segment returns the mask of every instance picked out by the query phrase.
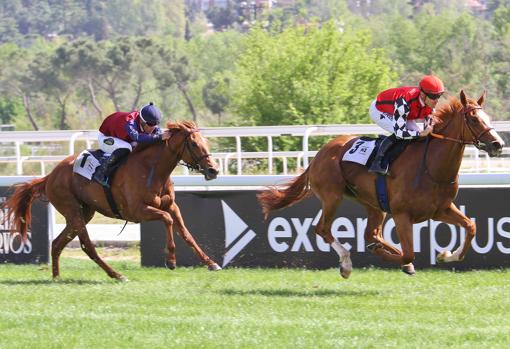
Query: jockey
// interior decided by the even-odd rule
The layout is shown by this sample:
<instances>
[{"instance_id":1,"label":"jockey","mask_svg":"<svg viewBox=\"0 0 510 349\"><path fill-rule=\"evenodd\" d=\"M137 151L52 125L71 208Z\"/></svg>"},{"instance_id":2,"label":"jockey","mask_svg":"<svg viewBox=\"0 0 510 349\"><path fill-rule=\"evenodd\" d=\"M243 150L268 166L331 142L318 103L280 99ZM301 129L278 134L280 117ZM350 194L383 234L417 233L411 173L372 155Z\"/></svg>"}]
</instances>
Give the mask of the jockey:
<instances>
[{"instance_id":1,"label":"jockey","mask_svg":"<svg viewBox=\"0 0 510 349\"><path fill-rule=\"evenodd\" d=\"M412 86L408 86L389 89L381 92L372 103L369 110L370 115L373 121L385 130L393 133L384 139L379 148L375 160L368 171L386 175L388 171L388 166L382 166L382 160L385 154L397 140L406 139L415 139L426 136L432 131L431 120L429 116L433 111L445 90L442 82L438 77L431 75L422 77L418 87ZM415 121L420 119L424 120L424 130L421 131Z\"/></svg>"},{"instance_id":2,"label":"jockey","mask_svg":"<svg viewBox=\"0 0 510 349\"><path fill-rule=\"evenodd\" d=\"M103 186L109 186L108 179L114 167L122 158L130 153L135 145L139 143L152 143L170 138L170 133L166 132L162 132L158 125L161 120L161 111L151 102L143 107L139 111L127 112L117 112L110 115L104 119L99 129L98 141L100 149L106 153L111 155L96 171L94 176Z\"/></svg>"}]
</instances>

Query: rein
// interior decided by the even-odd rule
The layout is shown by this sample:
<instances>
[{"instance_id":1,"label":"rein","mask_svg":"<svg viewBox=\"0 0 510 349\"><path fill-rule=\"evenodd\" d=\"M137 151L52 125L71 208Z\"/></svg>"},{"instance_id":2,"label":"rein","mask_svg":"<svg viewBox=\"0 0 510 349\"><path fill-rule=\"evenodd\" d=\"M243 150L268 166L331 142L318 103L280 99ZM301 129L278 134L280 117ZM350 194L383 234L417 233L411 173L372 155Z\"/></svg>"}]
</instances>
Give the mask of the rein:
<instances>
[{"instance_id":1,"label":"rein","mask_svg":"<svg viewBox=\"0 0 510 349\"><path fill-rule=\"evenodd\" d=\"M468 114L474 110L481 109L483 108L480 106L469 106L468 108L464 107L463 111L464 121L466 121L462 124L467 126L470 132L473 137L473 141L467 141L463 139L452 138L444 135L432 132L429 134L433 137L439 139L455 142L459 144L466 145L473 145L477 146L480 142L480 138L485 134L489 132L495 128L491 127L486 127L476 136L466 119ZM444 128L448 125L451 120L451 118L448 123Z\"/></svg>"},{"instance_id":2,"label":"rein","mask_svg":"<svg viewBox=\"0 0 510 349\"><path fill-rule=\"evenodd\" d=\"M480 142L480 138L485 134L493 129L493 127L485 127L477 136L475 134L467 121L467 115L474 110L481 109L483 108L480 106L467 106L469 107L464 107L462 112L464 117L463 128L465 124L473 137L473 141L467 141L461 138L460 139L456 138L449 137L444 135L432 132L430 133L430 137L427 137L425 149L423 157L420 166L420 170L418 175L415 179L413 183L413 187L416 188L421 178L422 173L426 173L431 179L434 183L439 184L452 184L458 181L458 174L455 179L446 181L439 181L434 178L430 172L428 168L426 160L429 148L429 145L431 137L439 139L443 140L450 141L463 145L475 145L478 149ZM452 119L451 118L443 129L446 128ZM463 131L461 135L464 133Z\"/></svg>"},{"instance_id":3,"label":"rein","mask_svg":"<svg viewBox=\"0 0 510 349\"><path fill-rule=\"evenodd\" d=\"M200 161L205 158L206 158L212 155L209 153L204 154L200 156L197 156L192 150L190 142L190 138L191 134L195 133L200 131L196 128L188 130L184 141L184 146L181 151L179 155L179 160L180 158L181 160L185 150L187 150L191 157L194 164L190 164L183 161L179 164L186 167L191 170L201 171L200 170Z\"/></svg>"}]
</instances>

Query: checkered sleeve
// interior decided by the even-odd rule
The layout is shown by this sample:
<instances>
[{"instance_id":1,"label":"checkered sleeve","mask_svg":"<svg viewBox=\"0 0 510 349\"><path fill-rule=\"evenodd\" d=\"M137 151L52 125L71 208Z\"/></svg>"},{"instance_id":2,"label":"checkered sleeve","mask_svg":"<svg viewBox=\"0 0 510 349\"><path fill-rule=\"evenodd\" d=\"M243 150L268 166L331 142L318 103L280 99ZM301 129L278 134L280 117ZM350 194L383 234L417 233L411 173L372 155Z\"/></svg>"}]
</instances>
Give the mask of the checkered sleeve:
<instances>
[{"instance_id":1,"label":"checkered sleeve","mask_svg":"<svg viewBox=\"0 0 510 349\"><path fill-rule=\"evenodd\" d=\"M394 122L394 132L397 138L404 139L411 139L419 137L419 131L408 130L406 125L407 121L407 117L410 111L410 107L402 96L395 101L393 118Z\"/></svg>"}]
</instances>

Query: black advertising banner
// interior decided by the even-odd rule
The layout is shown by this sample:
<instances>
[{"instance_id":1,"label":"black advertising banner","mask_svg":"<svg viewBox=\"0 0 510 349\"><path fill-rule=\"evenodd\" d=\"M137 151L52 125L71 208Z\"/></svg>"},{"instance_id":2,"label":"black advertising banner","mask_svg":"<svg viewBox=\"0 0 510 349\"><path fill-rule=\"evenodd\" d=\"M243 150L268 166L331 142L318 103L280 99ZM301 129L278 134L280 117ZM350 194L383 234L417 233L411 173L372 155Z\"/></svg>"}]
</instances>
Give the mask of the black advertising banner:
<instances>
[{"instance_id":1,"label":"black advertising banner","mask_svg":"<svg viewBox=\"0 0 510 349\"><path fill-rule=\"evenodd\" d=\"M48 214L48 204L39 200L35 200L32 206L32 228L28 232L28 240L23 243L19 232L11 233L11 223L8 221L4 222L4 218L6 214L6 210L0 210L0 263L16 263L20 264L27 263L48 263L49 259ZM0 203L3 203L8 197L10 192L8 187L0 187Z\"/></svg>"},{"instance_id":2,"label":"black advertising banner","mask_svg":"<svg viewBox=\"0 0 510 349\"><path fill-rule=\"evenodd\" d=\"M313 232L321 213L320 202L315 198L309 198L294 206L272 214L264 221L256 196L257 191L208 191L204 192L177 192L177 201L187 227L205 252L222 267L301 267L322 269L338 266L338 257L335 251ZM455 203L469 217L475 220L477 227L477 234L464 261L443 264L439 267L460 269L510 267L510 188L461 188ZM331 229L333 234L350 251L354 267L376 266L381 267L396 267L383 261L365 250L364 231L366 224L366 214L362 206L353 201L346 199L339 208ZM415 265L420 268L436 266L436 255L443 250L455 250L464 239L465 229L431 220L413 226L414 237ZM165 266L166 235L162 222L150 222L141 224L142 266ZM177 266L198 266L199 260L175 231ZM384 222L383 233L385 239L399 247L392 216Z\"/></svg>"}]
</instances>

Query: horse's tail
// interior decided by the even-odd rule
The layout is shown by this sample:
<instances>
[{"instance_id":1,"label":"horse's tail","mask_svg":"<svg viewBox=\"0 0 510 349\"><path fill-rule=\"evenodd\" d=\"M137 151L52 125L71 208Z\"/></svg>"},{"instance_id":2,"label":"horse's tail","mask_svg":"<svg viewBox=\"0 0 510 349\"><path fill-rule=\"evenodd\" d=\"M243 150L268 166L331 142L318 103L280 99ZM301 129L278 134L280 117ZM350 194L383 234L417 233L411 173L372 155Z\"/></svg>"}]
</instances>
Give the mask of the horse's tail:
<instances>
[{"instance_id":1,"label":"horse's tail","mask_svg":"<svg viewBox=\"0 0 510 349\"><path fill-rule=\"evenodd\" d=\"M35 179L29 182L15 184L13 187L14 188L14 192L5 202L0 205L0 209L7 209L7 212L4 217L4 223L11 221L11 229L20 233L20 234L25 242L27 238L27 231L31 225L31 207L34 200L44 194L46 185L47 177Z\"/></svg>"},{"instance_id":2,"label":"horse's tail","mask_svg":"<svg viewBox=\"0 0 510 349\"><path fill-rule=\"evenodd\" d=\"M262 207L262 210L266 219L268 214L272 211L284 208L292 205L300 201L304 198L310 195L311 190L308 173L309 169L308 167L302 174L289 182L285 187L281 189L275 186L270 187L266 190L258 194L257 198Z\"/></svg>"}]
</instances>

